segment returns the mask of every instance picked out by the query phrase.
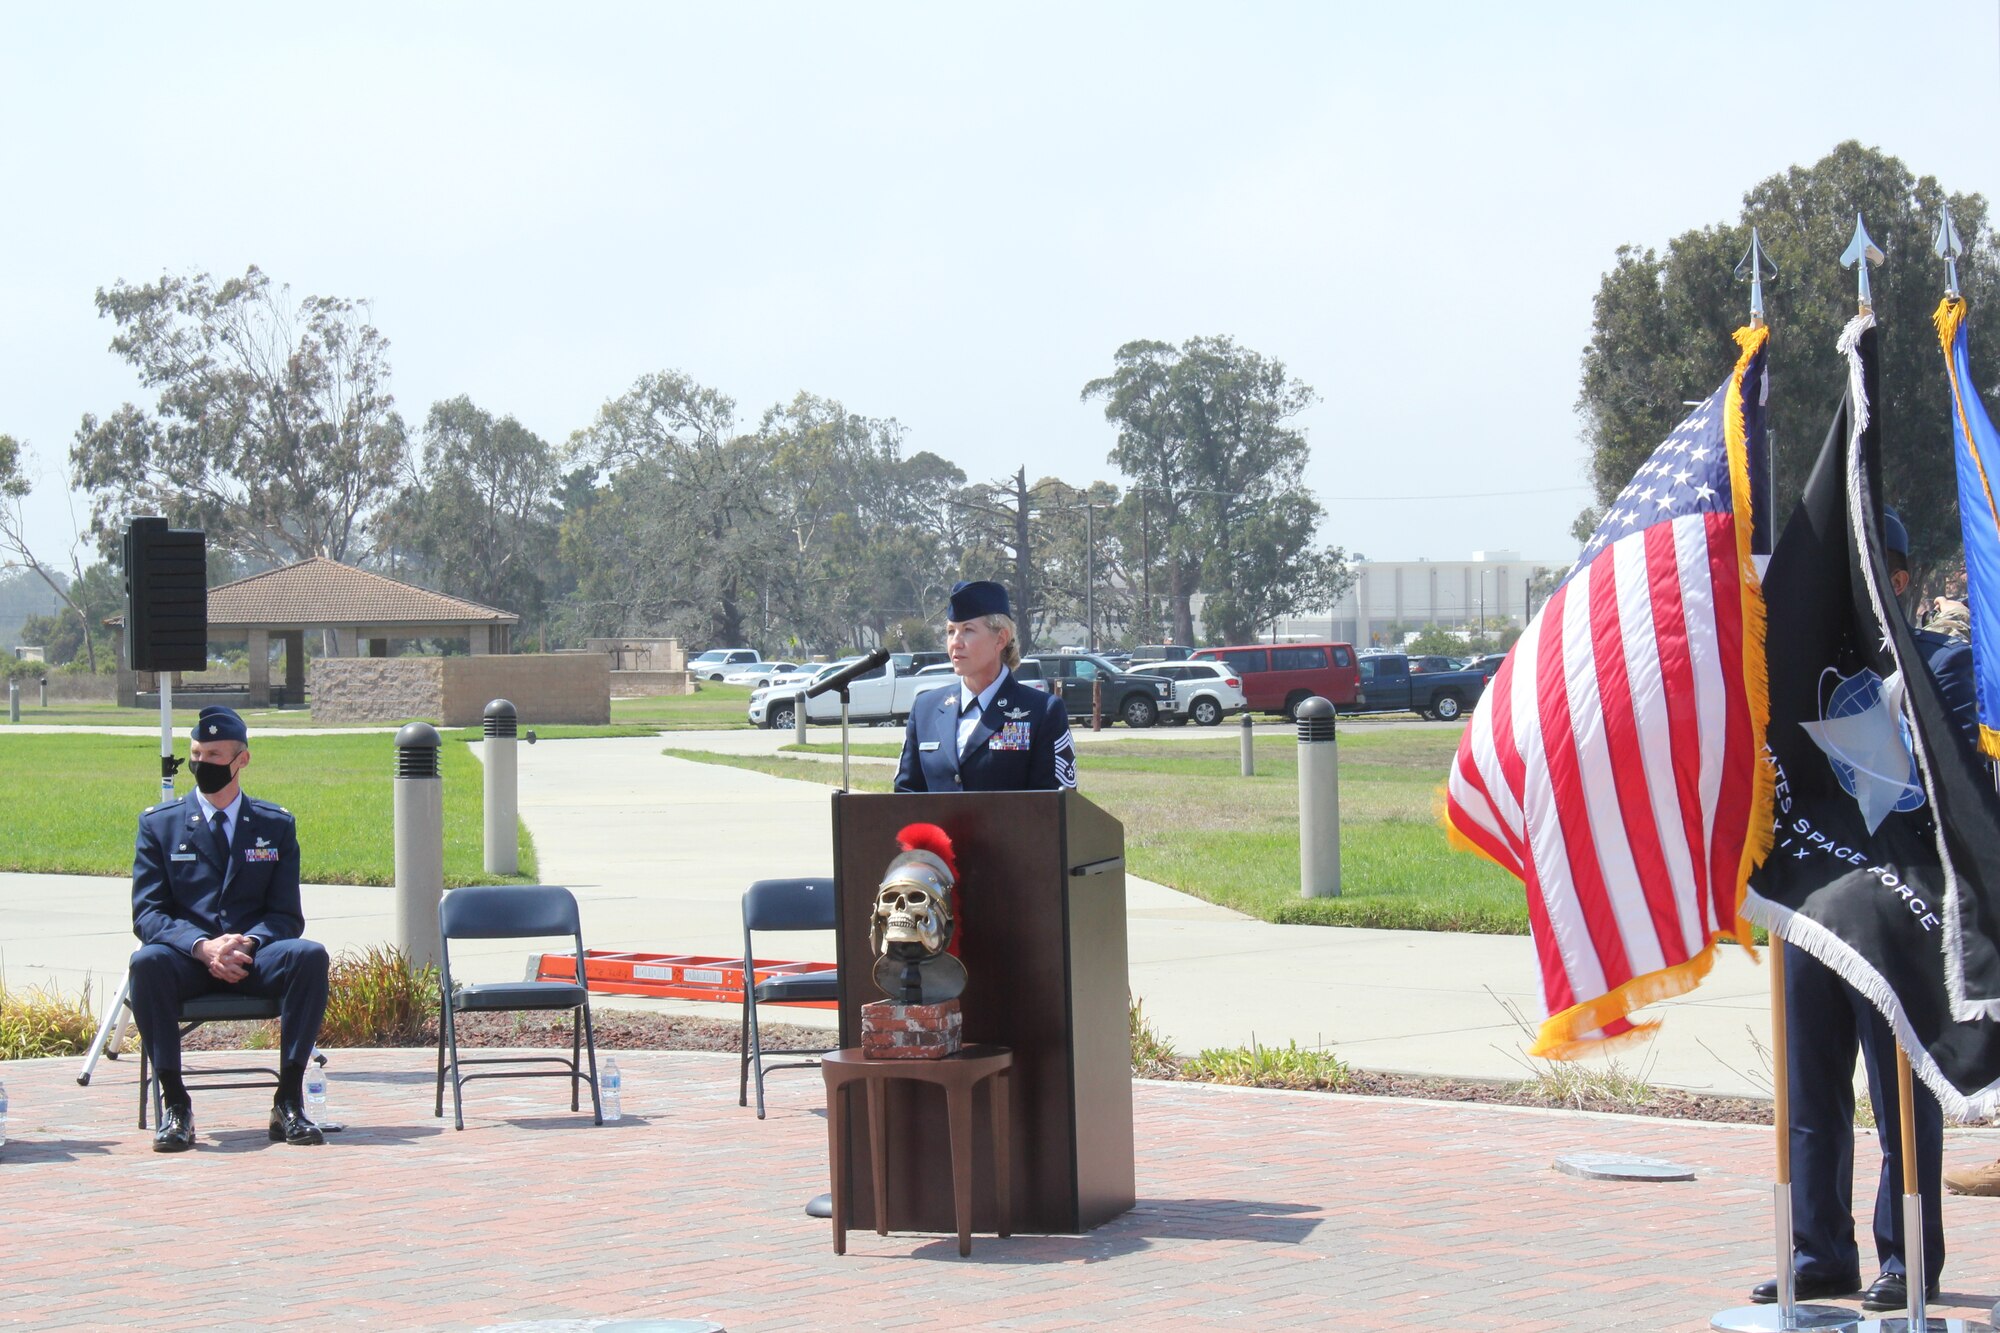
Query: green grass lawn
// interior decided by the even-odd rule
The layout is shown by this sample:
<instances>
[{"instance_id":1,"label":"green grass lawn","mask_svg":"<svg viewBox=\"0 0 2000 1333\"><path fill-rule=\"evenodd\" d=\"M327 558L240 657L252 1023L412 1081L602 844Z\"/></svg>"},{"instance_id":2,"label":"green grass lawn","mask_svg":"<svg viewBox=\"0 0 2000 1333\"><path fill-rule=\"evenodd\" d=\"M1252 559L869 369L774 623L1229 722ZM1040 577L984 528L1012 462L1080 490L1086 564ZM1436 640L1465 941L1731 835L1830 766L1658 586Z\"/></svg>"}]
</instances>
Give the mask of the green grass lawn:
<instances>
[{"instance_id":1,"label":"green grass lawn","mask_svg":"<svg viewBox=\"0 0 2000 1333\"><path fill-rule=\"evenodd\" d=\"M724 729L749 729L746 711L751 691L750 687L701 682L696 694L685 696L661 696L634 698L614 698L610 706L613 723L646 723L659 730Z\"/></svg>"},{"instance_id":2,"label":"green grass lawn","mask_svg":"<svg viewBox=\"0 0 2000 1333\"><path fill-rule=\"evenodd\" d=\"M1128 862L1135 874L1265 919L1286 922L1515 934L1527 933L1526 907L1520 882L1481 859L1449 849L1438 818L1439 789L1459 739L1459 730L1343 726L1340 735L1343 893L1337 899L1300 898L1296 740L1282 731L1257 735L1255 777L1239 776L1239 737L1227 733L1202 741L1078 741L1081 790L1125 824ZM840 765L817 757L839 748L812 743L799 757L740 757L669 749L674 755L837 785ZM856 790L888 791L894 775L881 765L855 769ZM853 746L854 754L894 757L901 745L873 742Z\"/></svg>"},{"instance_id":3,"label":"green grass lawn","mask_svg":"<svg viewBox=\"0 0 2000 1333\"><path fill-rule=\"evenodd\" d=\"M129 876L138 812L157 799L159 754L156 738L97 735L9 735L0 734L0 870ZM391 884L394 880L393 815L394 752L389 737L374 735L256 736L244 790L287 807L298 819L304 880L322 883ZM438 752L444 788L446 882L450 885L497 882L535 883L535 851L525 828L521 829L521 875L492 877L483 872L483 778L480 764L463 745L446 745ZM184 795L193 789L184 771L178 789Z\"/></svg>"}]
</instances>

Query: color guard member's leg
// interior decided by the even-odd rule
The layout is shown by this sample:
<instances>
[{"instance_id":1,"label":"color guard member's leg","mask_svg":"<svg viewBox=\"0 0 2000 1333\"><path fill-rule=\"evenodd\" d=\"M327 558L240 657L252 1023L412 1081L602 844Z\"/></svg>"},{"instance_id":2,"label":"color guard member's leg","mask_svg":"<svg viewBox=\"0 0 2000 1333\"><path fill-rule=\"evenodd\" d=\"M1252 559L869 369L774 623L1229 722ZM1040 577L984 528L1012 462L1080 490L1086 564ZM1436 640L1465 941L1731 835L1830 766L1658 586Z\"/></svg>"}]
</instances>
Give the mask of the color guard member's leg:
<instances>
[{"instance_id":1,"label":"color guard member's leg","mask_svg":"<svg viewBox=\"0 0 2000 1333\"><path fill-rule=\"evenodd\" d=\"M1857 1016L1869 1090L1882 1157L1872 1226L1882 1272L1908 1274L1904 1243L1902 1158L1896 1044L1886 1020L1866 999L1850 990ZM1923 1203L1923 1237L1927 1287L1937 1285L1945 1257L1941 1202L1942 1110L1934 1095L1921 1081L1912 1081L1919 1184Z\"/></svg>"},{"instance_id":2,"label":"color guard member's leg","mask_svg":"<svg viewBox=\"0 0 2000 1333\"><path fill-rule=\"evenodd\" d=\"M1854 1069L1860 1041L1849 1000L1854 992L1839 976L1804 951L1787 943L1785 988L1789 1037L1789 1070L1795 1270L1800 1277L1860 1285L1859 1260L1852 1213Z\"/></svg>"}]
</instances>

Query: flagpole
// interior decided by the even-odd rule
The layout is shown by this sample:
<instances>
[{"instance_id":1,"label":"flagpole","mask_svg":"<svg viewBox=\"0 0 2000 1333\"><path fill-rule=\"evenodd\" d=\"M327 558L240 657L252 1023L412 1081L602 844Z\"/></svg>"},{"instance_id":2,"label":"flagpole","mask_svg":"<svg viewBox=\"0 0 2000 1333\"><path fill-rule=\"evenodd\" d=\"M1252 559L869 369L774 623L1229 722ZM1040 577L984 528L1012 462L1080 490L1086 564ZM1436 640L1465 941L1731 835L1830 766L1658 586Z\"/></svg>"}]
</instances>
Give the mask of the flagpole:
<instances>
[{"instance_id":1,"label":"flagpole","mask_svg":"<svg viewBox=\"0 0 2000 1333\"><path fill-rule=\"evenodd\" d=\"M1906 1047L1897 1039L1898 1132L1902 1166L1903 1248L1907 1296L1906 1317L1869 1320L1858 1326L1857 1333L1909 1333L1909 1329L1940 1333L1967 1333L1971 1324L1959 1318L1927 1319L1926 1312L1927 1265L1924 1251L1923 1204L1916 1140L1915 1101L1912 1070ZM1865 232L1861 216L1857 214L1856 231L1842 262L1858 269L1860 309L1865 313L1872 308L1868 274L1870 262L1880 264L1884 258ZM1936 239L1937 252L1946 259L1948 292L1957 295L1956 253L1951 251L1959 240L1946 208Z\"/></svg>"},{"instance_id":2,"label":"flagpole","mask_svg":"<svg viewBox=\"0 0 2000 1333\"><path fill-rule=\"evenodd\" d=\"M1801 1330L1848 1330L1856 1328L1860 1314L1841 1305L1797 1304L1791 1185L1788 1018L1786 1001L1784 944L1774 933L1768 939L1775 1154L1773 1198L1774 1271L1778 1299L1775 1304L1754 1304L1721 1311L1711 1318L1711 1328L1726 1333L1794 1333ZM1762 282L1776 276L1777 270L1763 254L1757 228L1752 228L1750 249L1735 270L1738 280L1748 280L1751 288L1750 318L1753 329L1765 326ZM1760 582L1769 563L1775 523L1752 510L1752 559ZM1761 491L1764 504L1769 505L1776 490L1768 481ZM1763 465L1771 468L1768 442L1762 442Z\"/></svg>"}]
</instances>

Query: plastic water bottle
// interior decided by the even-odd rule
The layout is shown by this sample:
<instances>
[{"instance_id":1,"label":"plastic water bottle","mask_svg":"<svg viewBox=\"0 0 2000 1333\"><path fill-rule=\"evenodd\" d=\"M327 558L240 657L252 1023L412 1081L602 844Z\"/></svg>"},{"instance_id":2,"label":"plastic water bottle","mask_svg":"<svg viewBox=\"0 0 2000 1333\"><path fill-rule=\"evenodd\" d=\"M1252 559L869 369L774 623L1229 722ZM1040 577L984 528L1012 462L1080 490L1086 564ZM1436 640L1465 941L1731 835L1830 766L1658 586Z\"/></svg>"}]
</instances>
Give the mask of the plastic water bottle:
<instances>
[{"instance_id":1,"label":"plastic water bottle","mask_svg":"<svg viewBox=\"0 0 2000 1333\"><path fill-rule=\"evenodd\" d=\"M8 1110L8 1099L4 1083L0 1083L0 1146L4 1146L7 1138Z\"/></svg>"},{"instance_id":2,"label":"plastic water bottle","mask_svg":"<svg viewBox=\"0 0 2000 1333\"><path fill-rule=\"evenodd\" d=\"M319 1061L320 1054L316 1047L312 1058L308 1063L303 1083L304 1107L307 1119L317 1123L324 1119L327 1104L328 1082L325 1068Z\"/></svg>"},{"instance_id":3,"label":"plastic water bottle","mask_svg":"<svg viewBox=\"0 0 2000 1333\"><path fill-rule=\"evenodd\" d=\"M621 1096L622 1090L622 1075L615 1057L607 1060L601 1071L600 1088L603 1118L607 1121L615 1121L622 1118Z\"/></svg>"}]
</instances>

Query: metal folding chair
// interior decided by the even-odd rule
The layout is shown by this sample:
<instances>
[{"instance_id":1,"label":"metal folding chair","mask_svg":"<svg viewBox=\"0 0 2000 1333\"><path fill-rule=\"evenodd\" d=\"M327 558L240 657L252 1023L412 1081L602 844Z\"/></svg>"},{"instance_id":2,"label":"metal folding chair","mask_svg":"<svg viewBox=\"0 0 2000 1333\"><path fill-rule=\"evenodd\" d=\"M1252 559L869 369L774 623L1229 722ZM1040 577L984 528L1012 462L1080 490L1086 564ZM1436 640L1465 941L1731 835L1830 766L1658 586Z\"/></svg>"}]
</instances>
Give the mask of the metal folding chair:
<instances>
[{"instance_id":1,"label":"metal folding chair","mask_svg":"<svg viewBox=\"0 0 2000 1333\"><path fill-rule=\"evenodd\" d=\"M828 878L757 880L742 896L744 934L743 953L745 984L742 1011L742 1052L739 1086L739 1106L747 1106L751 1070L755 1070L758 1119L765 1118L764 1081L766 1073L776 1069L820 1067L817 1059L766 1065L765 1056L819 1055L820 1051L800 1048L765 1050L761 1040L757 1005L832 1001L837 998L837 977L831 972L775 977L754 984L755 966L752 932L831 931L835 926L834 881Z\"/></svg>"},{"instance_id":2,"label":"metal folding chair","mask_svg":"<svg viewBox=\"0 0 2000 1333\"><path fill-rule=\"evenodd\" d=\"M441 946L441 1004L435 1115L441 1117L447 1063L451 1077L456 1128L463 1130L462 1084L476 1078L513 1077L567 1077L572 1083L572 1111L580 1109L580 1086L586 1082L591 1087L595 1124L603 1123L578 909L572 893L560 886L471 886L446 891L439 903ZM532 981L455 985L451 968L451 940L570 936L576 962L575 981ZM572 1018L572 1056L460 1057L454 1019L460 1013L570 1010ZM557 1070L535 1069L466 1073L463 1066L541 1064L560 1064ZM582 1059L587 1048L590 1072L583 1073Z\"/></svg>"}]
</instances>

